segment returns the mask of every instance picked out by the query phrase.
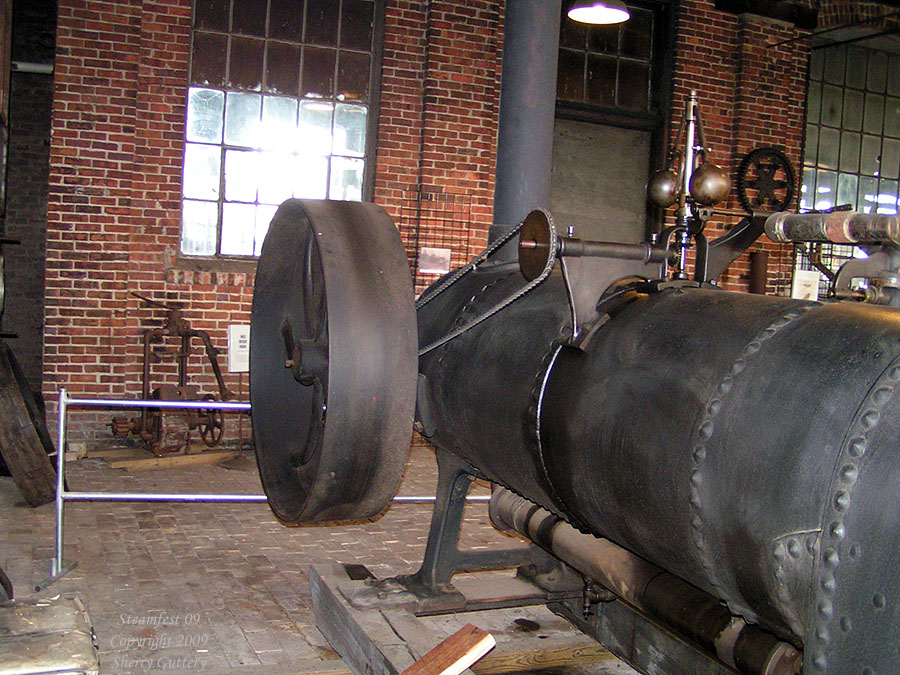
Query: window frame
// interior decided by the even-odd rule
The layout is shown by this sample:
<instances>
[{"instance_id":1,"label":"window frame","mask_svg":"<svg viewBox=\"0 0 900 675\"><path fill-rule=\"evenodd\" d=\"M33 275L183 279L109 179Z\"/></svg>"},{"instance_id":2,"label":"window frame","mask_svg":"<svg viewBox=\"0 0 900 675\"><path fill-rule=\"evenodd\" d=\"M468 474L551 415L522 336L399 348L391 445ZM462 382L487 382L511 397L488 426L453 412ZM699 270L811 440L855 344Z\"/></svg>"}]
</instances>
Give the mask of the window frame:
<instances>
[{"instance_id":1,"label":"window frame","mask_svg":"<svg viewBox=\"0 0 900 675\"><path fill-rule=\"evenodd\" d=\"M187 144L187 107L188 93L191 88L206 88L224 92L254 93L263 96L280 96L262 89L255 91L216 86L196 84L192 83L192 59L196 30L194 26L197 0L193 0L192 7L187 79L183 92L183 99L185 103L184 124L181 140L181 174L179 183L178 240L174 262L174 268L189 271L225 271L238 273L255 271L258 260L257 255L226 255L220 253L222 226L222 212L221 207L224 202L224 167L220 171L220 197L218 201L219 214L216 225L216 253L208 256L182 254L181 241L183 224L184 182L184 161ZM373 34L368 86L369 90L368 99L364 104L367 108L366 135L362 184L362 201L372 201L375 188L375 168L377 153L384 44L384 28L386 0L373 0ZM224 140L216 146L221 150L221 160L224 165L225 151L231 148ZM304 100L303 96L288 96L299 102ZM338 104L336 99L325 99Z\"/></svg>"}]
</instances>

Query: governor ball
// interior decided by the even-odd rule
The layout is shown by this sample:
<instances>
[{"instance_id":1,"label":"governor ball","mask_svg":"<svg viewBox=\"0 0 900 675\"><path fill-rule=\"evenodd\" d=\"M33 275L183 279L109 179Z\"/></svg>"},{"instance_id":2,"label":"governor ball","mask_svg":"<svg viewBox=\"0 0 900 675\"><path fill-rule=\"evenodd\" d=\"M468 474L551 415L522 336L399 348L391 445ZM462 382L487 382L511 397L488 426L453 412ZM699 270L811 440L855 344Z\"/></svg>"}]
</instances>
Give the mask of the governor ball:
<instances>
[{"instance_id":1,"label":"governor ball","mask_svg":"<svg viewBox=\"0 0 900 675\"><path fill-rule=\"evenodd\" d=\"M677 198L677 177L674 171L668 169L655 172L650 178L647 185L647 192L648 200L655 205L662 208L667 208L676 202Z\"/></svg>"},{"instance_id":2,"label":"governor ball","mask_svg":"<svg viewBox=\"0 0 900 675\"><path fill-rule=\"evenodd\" d=\"M729 177L723 169L713 163L704 163L693 172L689 184L690 193L694 200L700 204L710 206L720 203L726 199L730 190L731 182Z\"/></svg>"}]
</instances>

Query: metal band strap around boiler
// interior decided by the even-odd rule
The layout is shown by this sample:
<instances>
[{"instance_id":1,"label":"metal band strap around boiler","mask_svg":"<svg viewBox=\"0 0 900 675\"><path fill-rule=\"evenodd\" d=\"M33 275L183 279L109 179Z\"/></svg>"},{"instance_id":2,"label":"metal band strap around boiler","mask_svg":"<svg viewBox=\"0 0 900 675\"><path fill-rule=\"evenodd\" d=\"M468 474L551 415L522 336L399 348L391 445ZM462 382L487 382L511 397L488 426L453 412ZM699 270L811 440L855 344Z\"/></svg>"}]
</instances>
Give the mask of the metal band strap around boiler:
<instances>
[{"instance_id":1,"label":"metal band strap around boiler","mask_svg":"<svg viewBox=\"0 0 900 675\"><path fill-rule=\"evenodd\" d=\"M491 317L522 297L541 284L551 274L557 255L550 254L543 269L537 277L478 317L459 327L424 347L419 349L417 356L421 356L452 340ZM505 244L518 234L525 222L524 218L520 223L490 245L480 254L446 278L434 291L416 301L416 310L421 308L477 267ZM550 214L541 209L549 224L549 251L557 251L557 233Z\"/></svg>"}]
</instances>

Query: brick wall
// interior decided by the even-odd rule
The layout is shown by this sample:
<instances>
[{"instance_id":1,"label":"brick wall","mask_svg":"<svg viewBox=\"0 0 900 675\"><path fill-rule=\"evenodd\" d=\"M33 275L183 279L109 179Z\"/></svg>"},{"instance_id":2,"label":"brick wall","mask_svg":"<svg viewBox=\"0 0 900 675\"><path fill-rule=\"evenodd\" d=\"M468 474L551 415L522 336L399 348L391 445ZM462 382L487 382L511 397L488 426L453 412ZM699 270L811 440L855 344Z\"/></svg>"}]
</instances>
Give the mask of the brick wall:
<instances>
[{"instance_id":1,"label":"brick wall","mask_svg":"<svg viewBox=\"0 0 900 675\"><path fill-rule=\"evenodd\" d=\"M227 324L248 322L254 273L190 268L178 263L181 175L191 7L190 0L60 1L50 173L44 355L44 394L51 402L62 385L75 395L130 397L140 395L142 332L163 319L161 310L146 307L132 292L183 305L193 328L209 331L215 346L225 350ZM390 0L387 5L375 199L397 219L409 193L465 193L471 196L471 226L463 256L483 247L490 222L502 43L502 1L436 0L428 4L412 0ZM77 412L70 423L74 440L107 436L108 413ZM192 359L191 379L206 392L216 391L209 369L198 379L201 357ZM175 382L174 362L154 364L150 382ZM246 377L225 374L229 388L247 393Z\"/></svg>"},{"instance_id":2,"label":"brick wall","mask_svg":"<svg viewBox=\"0 0 900 675\"><path fill-rule=\"evenodd\" d=\"M713 149L708 159L730 172L733 186L727 208L740 209L735 190L737 168L747 152L758 147L777 147L785 153L794 167L797 183L794 201L789 208L796 208L802 156L808 41L803 39L806 34L786 24L750 15L735 15L717 11L712 0L684 0L678 10L671 139L675 137L686 98L692 89L697 89L707 146ZM791 247L772 243L763 236L748 252L732 264L723 276L722 286L735 290L747 290L749 280L749 254L757 250L769 251L768 293L783 294L789 292L791 273ZM741 218L716 216L707 227L707 236L711 239L721 235L738 222ZM788 38L795 41L775 46Z\"/></svg>"}]
</instances>

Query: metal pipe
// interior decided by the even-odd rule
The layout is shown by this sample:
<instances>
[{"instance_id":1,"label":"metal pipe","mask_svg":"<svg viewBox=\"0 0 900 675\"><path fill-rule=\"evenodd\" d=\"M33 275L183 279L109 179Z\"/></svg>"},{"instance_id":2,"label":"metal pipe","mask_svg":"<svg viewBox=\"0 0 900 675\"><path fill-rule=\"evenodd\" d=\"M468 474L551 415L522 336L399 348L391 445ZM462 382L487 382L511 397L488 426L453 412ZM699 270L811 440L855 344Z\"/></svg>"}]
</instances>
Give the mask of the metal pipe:
<instances>
[{"instance_id":1,"label":"metal pipe","mask_svg":"<svg viewBox=\"0 0 900 675\"><path fill-rule=\"evenodd\" d=\"M732 615L722 602L606 539L584 534L544 509L502 487L494 492L490 505L491 520L500 529L515 530L639 609L656 616L718 657L721 661L743 673L790 674L799 663L800 653L792 646Z\"/></svg>"},{"instance_id":2,"label":"metal pipe","mask_svg":"<svg viewBox=\"0 0 900 675\"><path fill-rule=\"evenodd\" d=\"M558 41L561 13L561 0L519 0L506 4L495 185L493 226L489 235L490 243L498 239L533 209L549 207L555 113ZM515 260L517 253L515 245L507 245L497 252L500 260Z\"/></svg>"},{"instance_id":3,"label":"metal pipe","mask_svg":"<svg viewBox=\"0 0 900 675\"><path fill-rule=\"evenodd\" d=\"M786 212L774 213L765 220L765 231L767 236L775 242L830 242L842 244L854 244L888 242L900 247L900 216L891 216L875 214L866 214L849 211L837 211L829 213L790 214Z\"/></svg>"},{"instance_id":4,"label":"metal pipe","mask_svg":"<svg viewBox=\"0 0 900 675\"><path fill-rule=\"evenodd\" d=\"M558 241L559 255L571 257L586 257L591 256L643 261L645 263L658 263L667 262L673 257L673 253L665 248L655 247L647 243L628 244L609 242L592 241L560 237Z\"/></svg>"},{"instance_id":5,"label":"metal pipe","mask_svg":"<svg viewBox=\"0 0 900 675\"><path fill-rule=\"evenodd\" d=\"M57 470L57 480L55 502L56 521L54 558L51 567L51 578L61 573L62 567L63 527L64 510L63 506L65 487L64 470L67 402L66 388L60 388L59 392L58 407Z\"/></svg>"},{"instance_id":6,"label":"metal pipe","mask_svg":"<svg viewBox=\"0 0 900 675\"><path fill-rule=\"evenodd\" d=\"M251 403L214 401L178 401L130 399L99 399L67 398L68 406L95 407L131 408L194 409L236 411L251 411Z\"/></svg>"},{"instance_id":7,"label":"metal pipe","mask_svg":"<svg viewBox=\"0 0 900 675\"><path fill-rule=\"evenodd\" d=\"M10 65L12 72L35 74L53 74L54 70L54 63L25 62L23 61L12 61Z\"/></svg>"}]
</instances>

